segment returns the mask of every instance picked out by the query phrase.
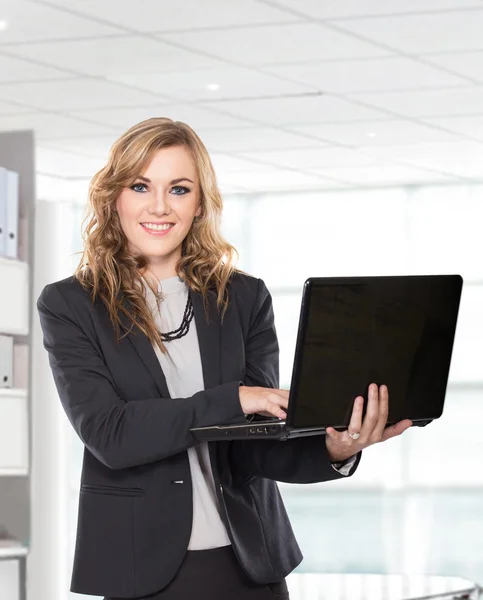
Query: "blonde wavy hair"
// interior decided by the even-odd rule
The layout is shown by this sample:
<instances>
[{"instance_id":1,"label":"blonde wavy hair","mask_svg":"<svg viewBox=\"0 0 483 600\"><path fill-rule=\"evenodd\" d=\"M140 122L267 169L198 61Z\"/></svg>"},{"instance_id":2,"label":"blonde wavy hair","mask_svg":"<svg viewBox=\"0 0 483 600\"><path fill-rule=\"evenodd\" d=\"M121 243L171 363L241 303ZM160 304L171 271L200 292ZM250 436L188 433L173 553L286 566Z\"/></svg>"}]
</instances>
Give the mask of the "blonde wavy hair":
<instances>
[{"instance_id":1,"label":"blonde wavy hair","mask_svg":"<svg viewBox=\"0 0 483 600\"><path fill-rule=\"evenodd\" d=\"M228 283L233 274L241 271L234 266L239 256L237 250L222 237L219 231L223 206L223 200L217 184L215 172L207 150L200 138L187 124L167 118L150 118L131 127L112 145L106 165L90 181L86 215L82 223L83 252L81 260L73 275L91 295L93 303L98 296L107 308L119 343L122 323L119 317L120 310L132 321L131 330L134 324L165 354L166 351L141 284L141 274L148 263L143 255L133 255L128 248L128 241L122 229L115 206L118 197L125 187L131 186L147 167L159 149L177 146L184 146L192 157L199 177L201 214L194 222L182 244L181 257L176 266L177 275L193 290L202 294L206 315L208 308L207 295L210 288L216 290L217 304L222 320L228 306ZM129 312L122 304L126 298L132 307Z\"/></svg>"}]
</instances>

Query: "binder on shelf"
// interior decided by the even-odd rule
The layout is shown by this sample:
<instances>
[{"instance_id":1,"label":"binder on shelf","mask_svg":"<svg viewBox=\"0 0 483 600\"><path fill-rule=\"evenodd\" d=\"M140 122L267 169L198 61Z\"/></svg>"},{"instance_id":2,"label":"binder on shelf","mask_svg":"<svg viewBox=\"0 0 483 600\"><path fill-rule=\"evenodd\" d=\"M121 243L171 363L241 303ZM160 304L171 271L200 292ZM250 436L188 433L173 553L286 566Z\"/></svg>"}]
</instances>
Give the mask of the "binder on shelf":
<instances>
[{"instance_id":1,"label":"binder on shelf","mask_svg":"<svg viewBox=\"0 0 483 600\"><path fill-rule=\"evenodd\" d=\"M6 256L7 223L7 169L0 166L0 256Z\"/></svg>"},{"instance_id":2,"label":"binder on shelf","mask_svg":"<svg viewBox=\"0 0 483 600\"><path fill-rule=\"evenodd\" d=\"M7 215L6 256L15 259L18 257L18 235L19 213L19 174L14 171L7 170L7 186L6 184L7 191L6 195L7 201Z\"/></svg>"},{"instance_id":3,"label":"binder on shelf","mask_svg":"<svg viewBox=\"0 0 483 600\"><path fill-rule=\"evenodd\" d=\"M13 387L13 337L6 335L0 335L0 388L9 388Z\"/></svg>"}]
</instances>

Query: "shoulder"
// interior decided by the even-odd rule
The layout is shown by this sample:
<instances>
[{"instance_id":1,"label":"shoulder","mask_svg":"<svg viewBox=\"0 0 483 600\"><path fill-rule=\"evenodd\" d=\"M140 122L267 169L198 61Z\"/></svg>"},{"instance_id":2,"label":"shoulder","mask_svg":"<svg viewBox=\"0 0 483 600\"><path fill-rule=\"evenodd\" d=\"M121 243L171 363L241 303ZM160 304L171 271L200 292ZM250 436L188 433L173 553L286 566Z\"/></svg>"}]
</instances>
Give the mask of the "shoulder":
<instances>
[{"instance_id":1,"label":"shoulder","mask_svg":"<svg viewBox=\"0 0 483 600\"><path fill-rule=\"evenodd\" d=\"M237 270L232 275L230 279L230 288L237 296L241 295L246 297L257 296L261 287L266 285L261 279L242 271Z\"/></svg>"},{"instance_id":2,"label":"shoulder","mask_svg":"<svg viewBox=\"0 0 483 600\"><path fill-rule=\"evenodd\" d=\"M88 292L81 284L75 276L72 275L66 278L46 284L41 291L37 299L36 304L39 309L44 307L53 308L59 305L59 303L64 303L70 305L90 301L90 296Z\"/></svg>"},{"instance_id":3,"label":"shoulder","mask_svg":"<svg viewBox=\"0 0 483 600\"><path fill-rule=\"evenodd\" d=\"M267 302L271 304L271 295L263 279L250 275L241 271L236 271L232 276L230 282L231 291L237 302L242 303L252 314L258 312L261 306Z\"/></svg>"}]
</instances>

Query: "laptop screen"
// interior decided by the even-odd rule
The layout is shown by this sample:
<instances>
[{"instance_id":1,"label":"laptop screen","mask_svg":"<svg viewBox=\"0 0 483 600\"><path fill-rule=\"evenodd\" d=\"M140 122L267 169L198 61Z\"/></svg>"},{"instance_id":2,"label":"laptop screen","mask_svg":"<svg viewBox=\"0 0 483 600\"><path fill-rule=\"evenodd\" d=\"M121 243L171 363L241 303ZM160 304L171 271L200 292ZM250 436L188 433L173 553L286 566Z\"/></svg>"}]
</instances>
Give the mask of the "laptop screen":
<instances>
[{"instance_id":1,"label":"laptop screen","mask_svg":"<svg viewBox=\"0 0 483 600\"><path fill-rule=\"evenodd\" d=\"M288 424L298 427L324 426L345 427L349 424L353 403L358 394L366 397L369 383L386 384L389 390L389 424L406 418L421 420L437 418L442 414L463 279L458 275L436 275L432 276L399 276L355 278L312 278L307 280L304 291L290 397L297 397L293 407L289 407Z\"/></svg>"}]
</instances>

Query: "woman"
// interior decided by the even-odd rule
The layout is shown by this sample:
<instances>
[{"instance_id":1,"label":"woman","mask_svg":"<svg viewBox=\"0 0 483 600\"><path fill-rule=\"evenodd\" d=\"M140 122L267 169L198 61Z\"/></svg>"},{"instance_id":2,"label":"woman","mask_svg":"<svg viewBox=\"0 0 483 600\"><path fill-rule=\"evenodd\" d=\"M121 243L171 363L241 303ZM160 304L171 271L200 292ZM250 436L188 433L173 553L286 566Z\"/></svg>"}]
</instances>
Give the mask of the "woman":
<instances>
[{"instance_id":1,"label":"woman","mask_svg":"<svg viewBox=\"0 0 483 600\"><path fill-rule=\"evenodd\" d=\"M89 194L91 214L84 232L84 254L74 276L45 286L37 302L46 347L60 399L70 422L84 444L77 535L71 591L114 598L260 600L289 598L285 578L302 560L275 481L307 483L337 479L354 473L363 448L398 434L410 425L409 421L386 429L388 394L386 387L371 386L367 414L362 424L362 403L356 401L349 432L327 431L328 435L279 442L262 440L197 443L189 429L219 422L242 423L255 414L285 418L289 392L278 388L278 348L271 297L263 281L234 269L235 250L219 233L222 201L209 155L199 137L184 123L153 117L131 128L112 146L107 165L92 178Z\"/></svg>"}]
</instances>

